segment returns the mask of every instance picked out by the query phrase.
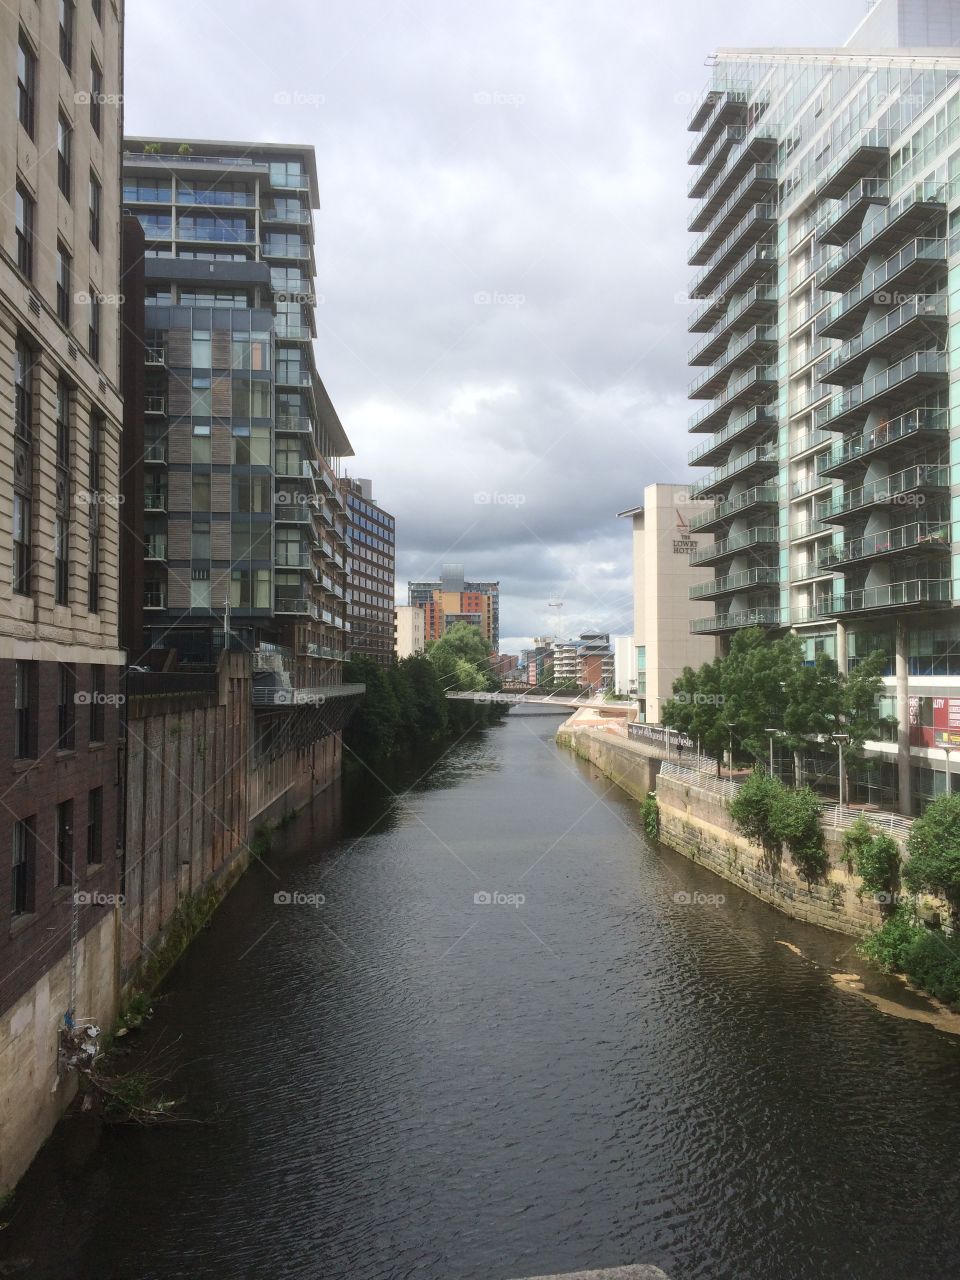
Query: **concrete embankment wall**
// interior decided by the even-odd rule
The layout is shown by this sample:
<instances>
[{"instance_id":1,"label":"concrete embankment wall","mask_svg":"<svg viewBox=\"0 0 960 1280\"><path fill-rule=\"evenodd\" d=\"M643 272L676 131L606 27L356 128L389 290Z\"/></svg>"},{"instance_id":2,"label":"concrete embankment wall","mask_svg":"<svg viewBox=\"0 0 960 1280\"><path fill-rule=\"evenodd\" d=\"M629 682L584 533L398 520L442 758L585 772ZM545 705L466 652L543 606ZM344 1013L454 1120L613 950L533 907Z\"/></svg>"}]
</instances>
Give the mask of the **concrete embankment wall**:
<instances>
[{"instance_id":1,"label":"concrete embankment wall","mask_svg":"<svg viewBox=\"0 0 960 1280\"><path fill-rule=\"evenodd\" d=\"M725 797L704 786L659 773L661 760L652 756L651 750L592 730L572 730L564 725L557 734L558 744L569 747L598 768L638 801L655 789L660 816L660 838L664 844L795 918L854 936L864 936L883 921L878 904L870 896L859 897L860 881L841 862L843 832L825 831L830 866L824 882L810 886L796 874L788 854L771 866L762 850L745 839L733 826Z\"/></svg>"}]
</instances>

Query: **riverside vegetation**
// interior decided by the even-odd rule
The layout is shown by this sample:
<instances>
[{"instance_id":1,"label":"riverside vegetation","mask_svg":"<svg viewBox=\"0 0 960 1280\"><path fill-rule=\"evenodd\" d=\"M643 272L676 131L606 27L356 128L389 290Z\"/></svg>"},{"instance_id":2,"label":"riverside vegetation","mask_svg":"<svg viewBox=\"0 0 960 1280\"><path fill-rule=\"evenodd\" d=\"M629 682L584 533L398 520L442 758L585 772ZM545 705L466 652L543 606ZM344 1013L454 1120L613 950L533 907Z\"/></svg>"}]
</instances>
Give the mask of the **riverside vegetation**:
<instances>
[{"instance_id":1,"label":"riverside vegetation","mask_svg":"<svg viewBox=\"0 0 960 1280\"><path fill-rule=\"evenodd\" d=\"M446 691L478 692L496 695L501 683L490 671L491 648L474 626L460 622L428 647L425 655L406 658L384 667L365 657L354 658L346 664L344 680L366 684L366 695L343 731L346 769L381 762L441 743L451 737L498 722L508 708L496 702L447 701Z\"/></svg>"}]
</instances>

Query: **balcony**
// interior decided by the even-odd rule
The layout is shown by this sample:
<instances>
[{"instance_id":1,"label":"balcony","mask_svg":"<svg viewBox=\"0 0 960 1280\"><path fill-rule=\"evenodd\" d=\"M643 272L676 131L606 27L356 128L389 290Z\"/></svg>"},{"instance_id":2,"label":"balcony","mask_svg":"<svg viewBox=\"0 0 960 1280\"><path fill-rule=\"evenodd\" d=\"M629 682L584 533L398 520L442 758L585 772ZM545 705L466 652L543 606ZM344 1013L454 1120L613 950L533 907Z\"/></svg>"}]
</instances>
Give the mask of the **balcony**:
<instances>
[{"instance_id":1,"label":"balcony","mask_svg":"<svg viewBox=\"0 0 960 1280\"><path fill-rule=\"evenodd\" d=\"M882 163L888 160L891 134L888 130L873 129L859 133L826 167L820 175L816 183L817 194L823 198L836 198L844 195L857 180L873 174Z\"/></svg>"},{"instance_id":2,"label":"balcony","mask_svg":"<svg viewBox=\"0 0 960 1280\"><path fill-rule=\"evenodd\" d=\"M945 217L945 187L932 183L921 183L887 207L879 209L850 240L845 243L817 272L817 288L828 291L842 291L853 285L864 272L864 255L887 251L930 228L931 223Z\"/></svg>"},{"instance_id":3,"label":"balcony","mask_svg":"<svg viewBox=\"0 0 960 1280\"><path fill-rule=\"evenodd\" d=\"M312 518L311 506L305 502L292 501L286 502L276 501L274 508L274 518L277 523L291 524L301 524L310 523ZM292 499L295 495L277 495L281 496L288 496Z\"/></svg>"},{"instance_id":4,"label":"balcony","mask_svg":"<svg viewBox=\"0 0 960 1280\"><path fill-rule=\"evenodd\" d=\"M266 238L261 247L261 252L265 258L301 261L310 260L312 253L312 247L308 245L272 240Z\"/></svg>"},{"instance_id":5,"label":"balcony","mask_svg":"<svg viewBox=\"0 0 960 1280\"><path fill-rule=\"evenodd\" d=\"M889 183L881 179L867 178L854 185L825 216L817 225L816 234L819 242L825 244L843 244L855 233L870 205L886 203L889 197Z\"/></svg>"},{"instance_id":6,"label":"balcony","mask_svg":"<svg viewBox=\"0 0 960 1280\"><path fill-rule=\"evenodd\" d=\"M165 350L163 346L147 346L144 350L144 362L147 367L157 368L161 368L165 367Z\"/></svg>"},{"instance_id":7,"label":"balcony","mask_svg":"<svg viewBox=\"0 0 960 1280\"><path fill-rule=\"evenodd\" d=\"M734 441L744 445L760 439L775 429L778 423L772 413L772 406L761 405L729 421L709 440L705 441L689 452L687 461L692 465L712 465L717 462L721 462L728 456L730 443Z\"/></svg>"},{"instance_id":8,"label":"balcony","mask_svg":"<svg viewBox=\"0 0 960 1280\"><path fill-rule=\"evenodd\" d=\"M760 282L774 272L778 258L776 246L768 244L759 244L749 251L724 278L711 297L707 298L688 323L688 330L692 332L705 332L713 328L723 315L734 291Z\"/></svg>"},{"instance_id":9,"label":"balcony","mask_svg":"<svg viewBox=\"0 0 960 1280\"><path fill-rule=\"evenodd\" d=\"M921 407L863 433L836 443L829 454L818 460L820 473L825 477L842 478L856 473L865 462L889 449L906 444L912 451L935 442L944 442L949 432L949 414L946 408L925 408Z\"/></svg>"},{"instance_id":10,"label":"balcony","mask_svg":"<svg viewBox=\"0 0 960 1280\"><path fill-rule=\"evenodd\" d=\"M144 551L145 559L165 561L167 557L167 536L163 534L149 534L144 539Z\"/></svg>"},{"instance_id":11,"label":"balcony","mask_svg":"<svg viewBox=\"0 0 960 1280\"><path fill-rule=\"evenodd\" d=\"M932 553L950 551L950 532L948 523L918 522L892 528L846 541L842 545L826 548L820 553L819 562L824 570L834 570L875 560L891 557L928 556Z\"/></svg>"},{"instance_id":12,"label":"balcony","mask_svg":"<svg viewBox=\"0 0 960 1280\"><path fill-rule=\"evenodd\" d=\"M692 384L688 395L689 399L710 399L723 389L725 381L730 375L732 370L740 366L755 365L765 358L769 358L770 349L777 344L777 328L771 324L754 327L733 339L725 352L710 369L703 372Z\"/></svg>"},{"instance_id":13,"label":"balcony","mask_svg":"<svg viewBox=\"0 0 960 1280\"><path fill-rule=\"evenodd\" d=\"M290 614L318 619L318 610L314 602L303 597L293 597L279 591L275 593L274 611L277 614Z\"/></svg>"},{"instance_id":14,"label":"balcony","mask_svg":"<svg viewBox=\"0 0 960 1280\"><path fill-rule=\"evenodd\" d=\"M863 421L867 417L871 404L882 399L891 401L891 407L895 407L895 401L933 392L946 386L948 378L947 357L946 352L931 350L915 353L862 383L843 392L816 411L816 425L834 430L844 430Z\"/></svg>"},{"instance_id":15,"label":"balcony","mask_svg":"<svg viewBox=\"0 0 960 1280\"><path fill-rule=\"evenodd\" d=\"M946 329L947 305L946 294L913 296L833 351L816 366L815 376L819 382L848 386L860 380L870 361L881 356L894 357L898 352L913 347L928 334L941 339Z\"/></svg>"},{"instance_id":16,"label":"balcony","mask_svg":"<svg viewBox=\"0 0 960 1280\"><path fill-rule=\"evenodd\" d=\"M811 558L807 560L795 563L791 571L791 582L796 583L808 582L825 576L833 571L824 565L818 558Z\"/></svg>"},{"instance_id":17,"label":"balcony","mask_svg":"<svg viewBox=\"0 0 960 1280\"><path fill-rule=\"evenodd\" d=\"M167 493L164 491L149 491L144 494L144 511L165 512L167 509Z\"/></svg>"},{"instance_id":18,"label":"balcony","mask_svg":"<svg viewBox=\"0 0 960 1280\"><path fill-rule=\"evenodd\" d=\"M694 483L689 490L690 496L694 497L714 491L734 477L758 479L776 474L779 466L777 448L763 445L746 451L733 458L710 475Z\"/></svg>"},{"instance_id":19,"label":"balcony","mask_svg":"<svg viewBox=\"0 0 960 1280\"><path fill-rule=\"evenodd\" d=\"M723 241L751 204L759 203L772 196L775 191L777 178L776 165L763 164L754 166L716 212L710 226L695 242L688 258L688 264L692 266L704 265L708 263L717 245Z\"/></svg>"},{"instance_id":20,"label":"balcony","mask_svg":"<svg viewBox=\"0 0 960 1280\"><path fill-rule=\"evenodd\" d=\"M292 480L296 481L309 480L313 481L315 477L312 465L308 459L296 458L281 454L276 460L274 473L276 478L280 480Z\"/></svg>"},{"instance_id":21,"label":"balcony","mask_svg":"<svg viewBox=\"0 0 960 1280\"><path fill-rule=\"evenodd\" d=\"M719 425L725 423L734 404L742 404L746 407L773 400L777 385L777 367L772 365L768 367L756 366L731 380L721 394L710 404L691 417L688 428L691 433L715 430Z\"/></svg>"},{"instance_id":22,"label":"balcony","mask_svg":"<svg viewBox=\"0 0 960 1280\"><path fill-rule=\"evenodd\" d=\"M704 230L728 197L744 179L748 170L759 162L776 161L777 139L774 134L752 132L743 140L728 151L726 165L717 176L709 190L705 191L688 225L691 231L699 232ZM690 185L694 186L695 178Z\"/></svg>"},{"instance_id":23,"label":"balcony","mask_svg":"<svg viewBox=\"0 0 960 1280\"><path fill-rule=\"evenodd\" d=\"M275 430L280 433L302 433L312 435L314 430L314 424L311 418L307 416L287 415L280 415L276 418Z\"/></svg>"},{"instance_id":24,"label":"balcony","mask_svg":"<svg viewBox=\"0 0 960 1280\"><path fill-rule=\"evenodd\" d=\"M279 708L293 708L307 706L322 707L332 702L362 696L367 688L364 684L331 684L296 688L285 684L274 687L254 687L252 691L253 706Z\"/></svg>"},{"instance_id":25,"label":"balcony","mask_svg":"<svg viewBox=\"0 0 960 1280\"><path fill-rule=\"evenodd\" d=\"M190 228L179 225L176 230L176 238L181 241L238 244L255 244L257 240L256 233L253 228L234 228L218 223Z\"/></svg>"},{"instance_id":26,"label":"balcony","mask_svg":"<svg viewBox=\"0 0 960 1280\"><path fill-rule=\"evenodd\" d=\"M895 297L897 293L921 292L919 286L929 284L935 276L941 276L947 260L947 240L940 238L915 240L883 263L840 299L825 309L816 319L817 336L848 338L857 333L871 308L890 302L902 302L908 299ZM923 292L940 292L936 289L924 288Z\"/></svg>"},{"instance_id":27,"label":"balcony","mask_svg":"<svg viewBox=\"0 0 960 1280\"><path fill-rule=\"evenodd\" d=\"M262 223L270 225L287 225L310 226L313 221L309 210L301 208L285 211L274 209L261 210L260 219Z\"/></svg>"},{"instance_id":28,"label":"balcony","mask_svg":"<svg viewBox=\"0 0 960 1280\"><path fill-rule=\"evenodd\" d=\"M830 597L825 597L817 600L814 604L795 606L791 613L792 621L798 624L803 623L820 622L832 616L832 601Z\"/></svg>"},{"instance_id":29,"label":"balcony","mask_svg":"<svg viewBox=\"0 0 960 1280\"><path fill-rule=\"evenodd\" d=\"M690 600L715 598L725 595L731 595L748 588L764 585L777 585L779 581L779 569L774 566L759 566L748 570L740 571L693 586L688 590Z\"/></svg>"},{"instance_id":30,"label":"balcony","mask_svg":"<svg viewBox=\"0 0 960 1280\"><path fill-rule=\"evenodd\" d=\"M162 442L150 444L145 446L143 458L145 463L157 464L158 463L166 463L167 455L166 444Z\"/></svg>"},{"instance_id":31,"label":"balcony","mask_svg":"<svg viewBox=\"0 0 960 1280\"><path fill-rule=\"evenodd\" d=\"M690 522L691 533L702 529L706 530L717 526L736 515L755 509L778 506L778 489L773 484L755 487L718 504L712 509L692 518Z\"/></svg>"},{"instance_id":32,"label":"balcony","mask_svg":"<svg viewBox=\"0 0 960 1280\"><path fill-rule=\"evenodd\" d=\"M704 295L719 281L732 263L756 242L769 235L776 225L776 204L762 203L753 206L728 235L714 252L709 263L689 288L692 295Z\"/></svg>"},{"instance_id":33,"label":"balcony","mask_svg":"<svg viewBox=\"0 0 960 1280\"><path fill-rule=\"evenodd\" d=\"M166 588L164 584L146 584L144 588L144 609L166 609Z\"/></svg>"},{"instance_id":34,"label":"balcony","mask_svg":"<svg viewBox=\"0 0 960 1280\"><path fill-rule=\"evenodd\" d=\"M798 437L790 444L789 453L791 460L795 459L810 450L816 448L832 438L834 434L827 430L815 429Z\"/></svg>"},{"instance_id":35,"label":"balcony","mask_svg":"<svg viewBox=\"0 0 960 1280\"><path fill-rule=\"evenodd\" d=\"M774 527L758 527L699 548L690 555L689 562L690 566L702 566L714 564L747 548L758 546L776 548L779 543L779 530Z\"/></svg>"},{"instance_id":36,"label":"balcony","mask_svg":"<svg viewBox=\"0 0 960 1280\"><path fill-rule=\"evenodd\" d=\"M817 519L825 523L841 523L848 517L876 506L920 506L925 499L922 494L949 489L949 466L923 463L859 487L834 494L828 499L817 504Z\"/></svg>"},{"instance_id":37,"label":"balcony","mask_svg":"<svg viewBox=\"0 0 960 1280\"><path fill-rule=\"evenodd\" d=\"M144 410L145 414L154 415L164 415L166 411L166 403L164 395L148 395L144 397Z\"/></svg>"},{"instance_id":38,"label":"balcony","mask_svg":"<svg viewBox=\"0 0 960 1280\"><path fill-rule=\"evenodd\" d=\"M729 341L734 324L744 325L760 320L768 320L776 315L777 305L777 291L774 285L757 285L733 301L725 313L707 335L692 347L688 354L688 364L698 366L713 363L722 355Z\"/></svg>"},{"instance_id":39,"label":"balcony","mask_svg":"<svg viewBox=\"0 0 960 1280\"><path fill-rule=\"evenodd\" d=\"M910 608L918 605L945 608L949 608L951 604L951 582L947 579L918 579L853 590L833 597L831 613L842 614Z\"/></svg>"},{"instance_id":40,"label":"balcony","mask_svg":"<svg viewBox=\"0 0 960 1280\"><path fill-rule=\"evenodd\" d=\"M708 191L720 172L731 149L738 143L743 141L745 134L743 126L726 126L718 135L699 164L698 172L691 177L688 183L688 195L693 198L698 198Z\"/></svg>"},{"instance_id":41,"label":"balcony","mask_svg":"<svg viewBox=\"0 0 960 1280\"><path fill-rule=\"evenodd\" d=\"M305 548L291 548L283 544L279 544L275 547L274 556L274 563L277 568L300 570L311 570L314 566L311 552Z\"/></svg>"},{"instance_id":42,"label":"balcony","mask_svg":"<svg viewBox=\"0 0 960 1280\"><path fill-rule=\"evenodd\" d=\"M738 612L719 614L709 617L691 621L690 626L691 634L718 634L749 627L776 627L780 625L780 609L772 607L760 607Z\"/></svg>"},{"instance_id":43,"label":"balcony","mask_svg":"<svg viewBox=\"0 0 960 1280\"><path fill-rule=\"evenodd\" d=\"M717 91L715 97L712 91L700 101L705 127L698 137L689 146L687 159L689 164L700 164L718 135L722 126L742 122L746 115L747 107L746 95L741 92ZM699 126L688 125L692 132Z\"/></svg>"},{"instance_id":44,"label":"balcony","mask_svg":"<svg viewBox=\"0 0 960 1280\"><path fill-rule=\"evenodd\" d=\"M311 370L279 364L275 375L277 385L304 388L312 387L312 375Z\"/></svg>"}]
</instances>

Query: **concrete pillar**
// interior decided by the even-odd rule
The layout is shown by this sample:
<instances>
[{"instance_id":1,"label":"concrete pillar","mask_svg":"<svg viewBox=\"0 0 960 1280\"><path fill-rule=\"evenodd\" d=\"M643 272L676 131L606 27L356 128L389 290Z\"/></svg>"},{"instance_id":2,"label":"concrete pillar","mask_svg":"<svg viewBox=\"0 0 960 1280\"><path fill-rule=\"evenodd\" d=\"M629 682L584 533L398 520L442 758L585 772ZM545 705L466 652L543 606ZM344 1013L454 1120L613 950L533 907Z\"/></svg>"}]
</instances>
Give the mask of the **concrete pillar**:
<instances>
[{"instance_id":1,"label":"concrete pillar","mask_svg":"<svg viewBox=\"0 0 960 1280\"><path fill-rule=\"evenodd\" d=\"M841 675L847 675L847 641L845 625L838 621L836 635L836 660L838 671Z\"/></svg>"},{"instance_id":2,"label":"concrete pillar","mask_svg":"<svg viewBox=\"0 0 960 1280\"><path fill-rule=\"evenodd\" d=\"M898 773L899 808L901 813L908 816L912 814L911 766L909 732L908 648L906 618L898 618L896 632L896 686L898 733L898 751L897 755Z\"/></svg>"}]
</instances>

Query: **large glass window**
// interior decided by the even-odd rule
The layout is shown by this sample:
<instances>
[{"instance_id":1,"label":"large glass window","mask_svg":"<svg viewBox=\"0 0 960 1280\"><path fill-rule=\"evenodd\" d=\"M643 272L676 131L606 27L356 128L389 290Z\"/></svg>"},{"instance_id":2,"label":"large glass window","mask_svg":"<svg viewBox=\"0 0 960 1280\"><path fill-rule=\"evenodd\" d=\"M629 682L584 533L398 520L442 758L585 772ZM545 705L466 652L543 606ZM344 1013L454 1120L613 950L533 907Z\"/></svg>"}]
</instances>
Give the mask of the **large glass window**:
<instances>
[{"instance_id":1,"label":"large glass window","mask_svg":"<svg viewBox=\"0 0 960 1280\"><path fill-rule=\"evenodd\" d=\"M57 137L58 183L61 192L69 200L71 196L72 184L72 127L61 111L58 115Z\"/></svg>"},{"instance_id":2,"label":"large glass window","mask_svg":"<svg viewBox=\"0 0 960 1280\"><path fill-rule=\"evenodd\" d=\"M100 246L102 197L102 186L91 170L89 177L89 238L92 245L99 250Z\"/></svg>"},{"instance_id":3,"label":"large glass window","mask_svg":"<svg viewBox=\"0 0 960 1280\"><path fill-rule=\"evenodd\" d=\"M59 48L61 60L68 71L72 71L73 63L75 20L75 6L72 0L59 0Z\"/></svg>"},{"instance_id":4,"label":"large glass window","mask_svg":"<svg viewBox=\"0 0 960 1280\"><path fill-rule=\"evenodd\" d=\"M15 821L13 825L12 858L11 914L16 917L32 912L34 908L35 868L35 817Z\"/></svg>"},{"instance_id":5,"label":"large glass window","mask_svg":"<svg viewBox=\"0 0 960 1280\"><path fill-rule=\"evenodd\" d=\"M63 517L58 516L55 520L55 604L66 607L69 603L69 521Z\"/></svg>"},{"instance_id":6,"label":"large glass window","mask_svg":"<svg viewBox=\"0 0 960 1280\"><path fill-rule=\"evenodd\" d=\"M76 684L74 668L68 664L59 664L58 669L57 737L57 745L59 750L72 750L75 744Z\"/></svg>"},{"instance_id":7,"label":"large glass window","mask_svg":"<svg viewBox=\"0 0 960 1280\"><path fill-rule=\"evenodd\" d=\"M56 309L58 317L64 325L69 326L71 314L71 308L72 286L71 282L72 270L72 260L62 243L58 239L56 255Z\"/></svg>"},{"instance_id":8,"label":"large glass window","mask_svg":"<svg viewBox=\"0 0 960 1280\"><path fill-rule=\"evenodd\" d=\"M19 33L17 72L17 112L19 121L29 136L34 138L35 120L35 99L37 59L32 47L22 28Z\"/></svg>"},{"instance_id":9,"label":"large glass window","mask_svg":"<svg viewBox=\"0 0 960 1280\"><path fill-rule=\"evenodd\" d=\"M172 199L172 187L170 178L158 178L128 177L123 180L123 199L125 203L147 202L170 203Z\"/></svg>"},{"instance_id":10,"label":"large glass window","mask_svg":"<svg viewBox=\"0 0 960 1280\"><path fill-rule=\"evenodd\" d=\"M90 115L91 125L96 135L100 138L102 131L103 77L103 73L95 58L91 56L90 79Z\"/></svg>"},{"instance_id":11,"label":"large glass window","mask_svg":"<svg viewBox=\"0 0 960 1280\"><path fill-rule=\"evenodd\" d=\"M192 364L195 369L209 370L212 366L212 353L211 334L210 330L194 330L192 341Z\"/></svg>"},{"instance_id":12,"label":"large glass window","mask_svg":"<svg viewBox=\"0 0 960 1280\"><path fill-rule=\"evenodd\" d=\"M196 417L208 417L212 415L211 390L211 375L199 375L194 373L191 386L191 414Z\"/></svg>"},{"instance_id":13,"label":"large glass window","mask_svg":"<svg viewBox=\"0 0 960 1280\"><path fill-rule=\"evenodd\" d=\"M35 207L34 202L23 186L19 182L16 186L15 207L17 265L22 274L30 281L33 276L33 262Z\"/></svg>"},{"instance_id":14,"label":"large glass window","mask_svg":"<svg viewBox=\"0 0 960 1280\"><path fill-rule=\"evenodd\" d=\"M15 665L15 687L14 756L18 759L26 759L35 758L37 751L37 709L36 705L37 687L37 662L17 661Z\"/></svg>"},{"instance_id":15,"label":"large glass window","mask_svg":"<svg viewBox=\"0 0 960 1280\"><path fill-rule=\"evenodd\" d=\"M191 551L191 557L195 560L209 560L211 552L210 519L199 520L195 518L192 522Z\"/></svg>"},{"instance_id":16,"label":"large glass window","mask_svg":"<svg viewBox=\"0 0 960 1280\"><path fill-rule=\"evenodd\" d=\"M18 594L30 596L32 584L32 503L30 497L15 490L13 496L13 550L14 554L13 575L13 589Z\"/></svg>"}]
</instances>

